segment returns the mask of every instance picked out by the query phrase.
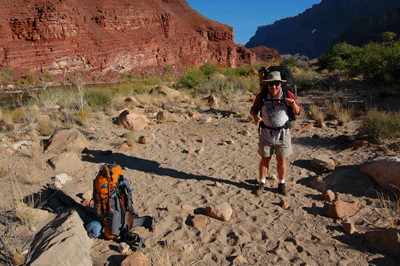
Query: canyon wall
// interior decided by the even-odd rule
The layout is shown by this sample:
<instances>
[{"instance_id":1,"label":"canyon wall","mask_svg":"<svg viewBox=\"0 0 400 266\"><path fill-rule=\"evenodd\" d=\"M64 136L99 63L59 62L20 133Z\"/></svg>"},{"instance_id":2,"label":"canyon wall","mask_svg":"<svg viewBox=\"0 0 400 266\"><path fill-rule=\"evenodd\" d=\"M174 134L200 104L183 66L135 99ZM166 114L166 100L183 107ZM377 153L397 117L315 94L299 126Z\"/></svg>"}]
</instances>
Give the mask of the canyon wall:
<instances>
[{"instance_id":1,"label":"canyon wall","mask_svg":"<svg viewBox=\"0 0 400 266\"><path fill-rule=\"evenodd\" d=\"M0 68L29 70L39 72L49 71L54 74L65 74L82 71L98 75L111 71L117 72L134 71L155 67L162 67L167 64L175 68L182 68L193 65L201 65L206 61L224 66L235 67L246 64L254 63L259 60L254 53L242 46L236 45L233 40L233 30L230 26L208 19L193 9L183 0L1 0L0 5L0 46L3 50L0 56Z\"/></svg>"},{"instance_id":2,"label":"canyon wall","mask_svg":"<svg viewBox=\"0 0 400 266\"><path fill-rule=\"evenodd\" d=\"M255 34L245 46L251 48L263 45L267 47L275 49L281 54L298 54L305 55L311 59L318 57L330 49L332 42L343 34L344 29L357 19L369 16L381 12L398 7L400 4L400 0L322 0L321 3L313 5L313 6L297 16L285 18L274 22L273 24L263 26L259 26Z\"/></svg>"}]
</instances>

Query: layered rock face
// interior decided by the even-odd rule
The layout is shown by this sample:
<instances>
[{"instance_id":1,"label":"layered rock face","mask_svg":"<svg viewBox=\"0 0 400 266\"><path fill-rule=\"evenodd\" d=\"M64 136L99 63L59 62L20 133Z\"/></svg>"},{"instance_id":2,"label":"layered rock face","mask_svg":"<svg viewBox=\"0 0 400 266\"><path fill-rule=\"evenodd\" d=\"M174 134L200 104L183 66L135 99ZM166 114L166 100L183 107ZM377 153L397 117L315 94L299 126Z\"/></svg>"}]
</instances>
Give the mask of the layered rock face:
<instances>
[{"instance_id":1,"label":"layered rock face","mask_svg":"<svg viewBox=\"0 0 400 266\"><path fill-rule=\"evenodd\" d=\"M260 46L249 49L254 53L263 61L274 60L278 61L282 59L280 54L279 54L277 50L273 49L271 49L262 45Z\"/></svg>"},{"instance_id":2,"label":"layered rock face","mask_svg":"<svg viewBox=\"0 0 400 266\"><path fill-rule=\"evenodd\" d=\"M320 4L316 4L311 8L296 16L287 18L277 21L273 24L259 27L256 33L244 47L251 48L263 45L275 49L281 54L295 54L299 53L312 59L321 55L330 49L333 40L339 37L343 32L343 30L355 20L367 16L388 10L396 7L400 4L400 0L322 0Z\"/></svg>"},{"instance_id":3,"label":"layered rock face","mask_svg":"<svg viewBox=\"0 0 400 266\"><path fill-rule=\"evenodd\" d=\"M398 35L400 35L400 7L392 9L359 19L352 22L343 32L341 36L334 40L332 44L341 43L345 42L352 45L361 46L366 44L370 42L382 42L381 34L388 31L396 33Z\"/></svg>"},{"instance_id":4,"label":"layered rock face","mask_svg":"<svg viewBox=\"0 0 400 266\"><path fill-rule=\"evenodd\" d=\"M0 4L0 45L3 49L0 59L1 67L28 69L34 71L49 71L54 74L64 74L76 71L85 71L96 74L110 71L130 71L169 64L174 67L184 67L192 65L200 65L207 61L225 66L233 67L256 62L258 58L247 49L234 43L232 27L208 19L193 9L183 0L46 0L2 0Z\"/></svg>"}]
</instances>

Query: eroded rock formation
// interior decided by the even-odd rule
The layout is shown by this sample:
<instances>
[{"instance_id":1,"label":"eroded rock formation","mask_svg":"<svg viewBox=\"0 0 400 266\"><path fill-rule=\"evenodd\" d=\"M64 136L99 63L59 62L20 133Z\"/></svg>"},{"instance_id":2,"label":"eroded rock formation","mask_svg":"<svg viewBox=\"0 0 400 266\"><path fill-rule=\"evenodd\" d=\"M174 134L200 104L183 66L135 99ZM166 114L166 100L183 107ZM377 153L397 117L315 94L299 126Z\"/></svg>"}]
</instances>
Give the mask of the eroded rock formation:
<instances>
[{"instance_id":1,"label":"eroded rock formation","mask_svg":"<svg viewBox=\"0 0 400 266\"><path fill-rule=\"evenodd\" d=\"M54 74L63 74L78 71L85 71L93 74L138 70L152 67L169 65L177 68L192 65L200 65L206 61L226 66L234 67L257 61L257 57L247 49L234 43L232 27L206 18L192 8L183 0L150 0L144 1L114 0L5 0L0 2L0 46L4 50L0 56L1 67L16 68L34 71L49 71Z\"/></svg>"}]
</instances>

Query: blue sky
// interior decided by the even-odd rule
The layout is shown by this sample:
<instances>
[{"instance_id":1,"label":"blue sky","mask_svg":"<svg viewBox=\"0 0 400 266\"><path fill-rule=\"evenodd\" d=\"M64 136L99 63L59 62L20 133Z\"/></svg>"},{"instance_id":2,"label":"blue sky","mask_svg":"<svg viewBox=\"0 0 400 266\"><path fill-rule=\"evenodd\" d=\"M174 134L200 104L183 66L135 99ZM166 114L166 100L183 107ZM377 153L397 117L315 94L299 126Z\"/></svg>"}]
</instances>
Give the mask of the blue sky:
<instances>
[{"instance_id":1,"label":"blue sky","mask_svg":"<svg viewBox=\"0 0 400 266\"><path fill-rule=\"evenodd\" d=\"M224 0L186 0L189 5L203 15L213 20L232 26L234 30L235 43L240 44L246 44L252 36L254 36L258 26L271 24L280 19L296 15L303 12L308 8L311 8L313 4L321 3L321 0L277 0L273 1L269 0L252 0L244 1L232 0L228 1Z\"/></svg>"}]
</instances>

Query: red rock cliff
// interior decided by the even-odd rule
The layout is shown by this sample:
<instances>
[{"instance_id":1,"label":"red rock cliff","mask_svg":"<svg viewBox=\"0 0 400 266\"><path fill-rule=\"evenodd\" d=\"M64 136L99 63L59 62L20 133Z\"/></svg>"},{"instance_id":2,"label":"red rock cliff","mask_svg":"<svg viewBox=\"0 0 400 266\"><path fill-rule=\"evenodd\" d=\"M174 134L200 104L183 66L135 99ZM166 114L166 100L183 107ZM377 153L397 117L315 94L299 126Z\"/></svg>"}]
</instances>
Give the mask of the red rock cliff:
<instances>
[{"instance_id":1,"label":"red rock cliff","mask_svg":"<svg viewBox=\"0 0 400 266\"><path fill-rule=\"evenodd\" d=\"M123 71L131 71L168 64L177 67L184 67L192 65L200 65L206 61L226 66L234 67L256 62L257 57L247 49L234 43L232 27L208 19L193 9L183 0L1 0L0 5L0 47L4 50L0 56L1 67L29 69L42 72L48 70L54 74L63 74L78 71L85 71L95 74L104 73L108 70Z\"/></svg>"}]
</instances>

